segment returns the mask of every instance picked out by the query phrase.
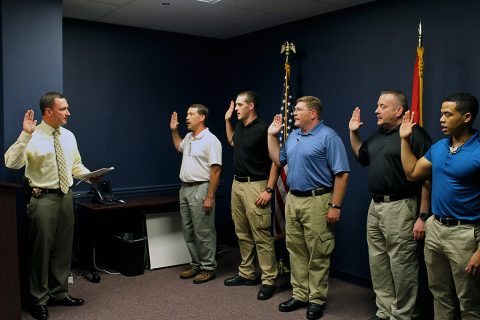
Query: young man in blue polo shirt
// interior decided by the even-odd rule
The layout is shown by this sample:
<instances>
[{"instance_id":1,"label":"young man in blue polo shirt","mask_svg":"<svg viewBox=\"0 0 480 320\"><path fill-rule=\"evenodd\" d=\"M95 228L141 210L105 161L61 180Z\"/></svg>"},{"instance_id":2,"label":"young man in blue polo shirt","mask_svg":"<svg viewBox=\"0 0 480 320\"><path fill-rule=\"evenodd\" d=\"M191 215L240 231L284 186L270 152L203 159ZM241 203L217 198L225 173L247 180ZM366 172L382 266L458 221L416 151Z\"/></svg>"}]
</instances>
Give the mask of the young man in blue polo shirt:
<instances>
[{"instance_id":1,"label":"young man in blue polo shirt","mask_svg":"<svg viewBox=\"0 0 480 320\"><path fill-rule=\"evenodd\" d=\"M322 317L328 289L328 277L330 265L330 256L335 246L333 224L339 221L341 205L345 194L350 170L344 145L338 134L321 120L322 105L320 99L312 96L306 96L298 99L293 113L296 129L289 135L284 146L280 148L278 134L283 124L282 115L276 115L268 130L268 145L270 158L278 166L288 165L287 183L290 187L285 206L286 224L286 245L290 256L291 266L291 282L293 289L292 298L280 304L278 309L282 312L290 312L308 306L306 317L310 320L318 319Z\"/></svg>"},{"instance_id":2,"label":"young man in blue polo shirt","mask_svg":"<svg viewBox=\"0 0 480 320\"><path fill-rule=\"evenodd\" d=\"M409 180L416 181L423 179L432 179L432 196L431 201L433 216L428 219L425 226L425 260L427 268L430 290L434 297L434 306L435 320L454 319L457 297L460 304L461 317L463 320L480 319L480 150L480 134L472 127L479 108L477 98L467 93L456 93L445 98L442 103L440 121L442 132L449 137L436 142L425 155L417 160L410 147L409 139L414 127L413 114L406 112L400 129L402 165Z\"/></svg>"}]
</instances>

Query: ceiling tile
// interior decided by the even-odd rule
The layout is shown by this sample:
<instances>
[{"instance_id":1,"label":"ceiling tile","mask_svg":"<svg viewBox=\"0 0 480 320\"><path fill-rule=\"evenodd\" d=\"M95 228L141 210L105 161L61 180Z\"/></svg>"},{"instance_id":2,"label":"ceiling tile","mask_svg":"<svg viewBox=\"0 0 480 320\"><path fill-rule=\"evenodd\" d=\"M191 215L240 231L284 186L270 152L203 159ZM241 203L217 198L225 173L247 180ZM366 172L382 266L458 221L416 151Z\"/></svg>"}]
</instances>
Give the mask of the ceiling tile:
<instances>
[{"instance_id":1,"label":"ceiling tile","mask_svg":"<svg viewBox=\"0 0 480 320\"><path fill-rule=\"evenodd\" d=\"M344 8L351 7L366 3L376 1L374 0L312 0L312 1L320 3L330 4L330 5L339 7Z\"/></svg>"},{"instance_id":2,"label":"ceiling tile","mask_svg":"<svg viewBox=\"0 0 480 320\"><path fill-rule=\"evenodd\" d=\"M124 5L130 2L135 1L136 0L85 0L83 1L89 2L105 4L110 4L120 6Z\"/></svg>"},{"instance_id":3,"label":"ceiling tile","mask_svg":"<svg viewBox=\"0 0 480 320\"><path fill-rule=\"evenodd\" d=\"M85 20L96 20L105 15L119 8L117 5L105 4L87 1L79 0L71 0L63 2L63 15L64 17L80 19Z\"/></svg>"},{"instance_id":4,"label":"ceiling tile","mask_svg":"<svg viewBox=\"0 0 480 320\"><path fill-rule=\"evenodd\" d=\"M293 17L300 19L306 18L322 14L337 10L339 8L328 4L320 3L309 0L301 0L281 7L276 9L270 10L268 12L273 14L286 16Z\"/></svg>"}]
</instances>

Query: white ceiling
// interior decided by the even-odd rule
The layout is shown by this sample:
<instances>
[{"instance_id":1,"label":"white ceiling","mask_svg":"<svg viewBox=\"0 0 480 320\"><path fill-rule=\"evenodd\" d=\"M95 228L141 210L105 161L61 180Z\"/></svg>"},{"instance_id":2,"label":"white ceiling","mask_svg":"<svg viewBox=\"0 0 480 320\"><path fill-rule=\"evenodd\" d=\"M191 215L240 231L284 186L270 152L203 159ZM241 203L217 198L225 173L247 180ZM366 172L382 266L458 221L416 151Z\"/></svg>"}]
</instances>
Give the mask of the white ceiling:
<instances>
[{"instance_id":1,"label":"white ceiling","mask_svg":"<svg viewBox=\"0 0 480 320\"><path fill-rule=\"evenodd\" d=\"M370 2L376 0L223 0L213 4L191 0L63 0L63 17L158 30L221 39L225 39L283 24Z\"/></svg>"}]
</instances>

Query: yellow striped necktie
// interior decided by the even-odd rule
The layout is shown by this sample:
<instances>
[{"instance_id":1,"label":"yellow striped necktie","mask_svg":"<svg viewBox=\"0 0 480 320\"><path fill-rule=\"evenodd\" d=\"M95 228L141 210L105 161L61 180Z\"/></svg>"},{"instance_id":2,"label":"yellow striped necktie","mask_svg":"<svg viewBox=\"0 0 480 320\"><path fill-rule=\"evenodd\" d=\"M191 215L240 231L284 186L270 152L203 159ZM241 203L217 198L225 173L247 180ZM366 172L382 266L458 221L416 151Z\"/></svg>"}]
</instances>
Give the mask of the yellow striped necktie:
<instances>
[{"instance_id":1,"label":"yellow striped necktie","mask_svg":"<svg viewBox=\"0 0 480 320\"><path fill-rule=\"evenodd\" d=\"M60 132L58 127L54 132L54 146L55 150L58 169L60 187L61 191L65 194L67 194L69 190L68 176L67 172L66 161L64 155L63 150L60 144L59 138Z\"/></svg>"}]
</instances>

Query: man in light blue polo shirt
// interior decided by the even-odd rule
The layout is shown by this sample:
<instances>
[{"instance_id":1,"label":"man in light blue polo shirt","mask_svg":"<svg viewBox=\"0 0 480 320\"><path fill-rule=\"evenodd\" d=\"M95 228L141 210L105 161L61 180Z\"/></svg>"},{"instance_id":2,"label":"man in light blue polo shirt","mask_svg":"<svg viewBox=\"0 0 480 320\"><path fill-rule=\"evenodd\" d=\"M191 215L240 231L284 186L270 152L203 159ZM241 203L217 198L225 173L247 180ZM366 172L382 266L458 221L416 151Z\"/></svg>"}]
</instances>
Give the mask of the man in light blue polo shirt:
<instances>
[{"instance_id":1,"label":"man in light blue polo shirt","mask_svg":"<svg viewBox=\"0 0 480 320\"><path fill-rule=\"evenodd\" d=\"M411 149L409 138L413 130L413 114L406 113L400 129L402 164L408 179L414 181L425 179L432 179L432 188L431 201L433 216L426 221L425 228L426 237L424 250L430 290L434 297L434 307L435 319L440 320L454 319L458 298L462 320L480 319L480 147L479 133L472 127L479 108L478 99L467 93L456 93L445 98L442 103L440 122L443 134L450 136L435 143L423 157L417 160Z\"/></svg>"},{"instance_id":2,"label":"man in light blue polo shirt","mask_svg":"<svg viewBox=\"0 0 480 320\"><path fill-rule=\"evenodd\" d=\"M283 124L281 115L276 115L268 130L268 140L269 154L273 162L278 166L288 166L287 184L291 187L286 199L286 243L291 263L291 282L293 289L292 298L278 305L281 312L290 312L308 306L306 319L319 319L323 314L328 288L328 276L330 264L330 256L334 246L333 224L339 221L341 205L345 194L350 170L344 145L338 134L321 120L322 105L320 99L312 96L306 96L297 100L293 115L297 129L289 135L284 146L280 147L278 135Z\"/></svg>"}]
</instances>

